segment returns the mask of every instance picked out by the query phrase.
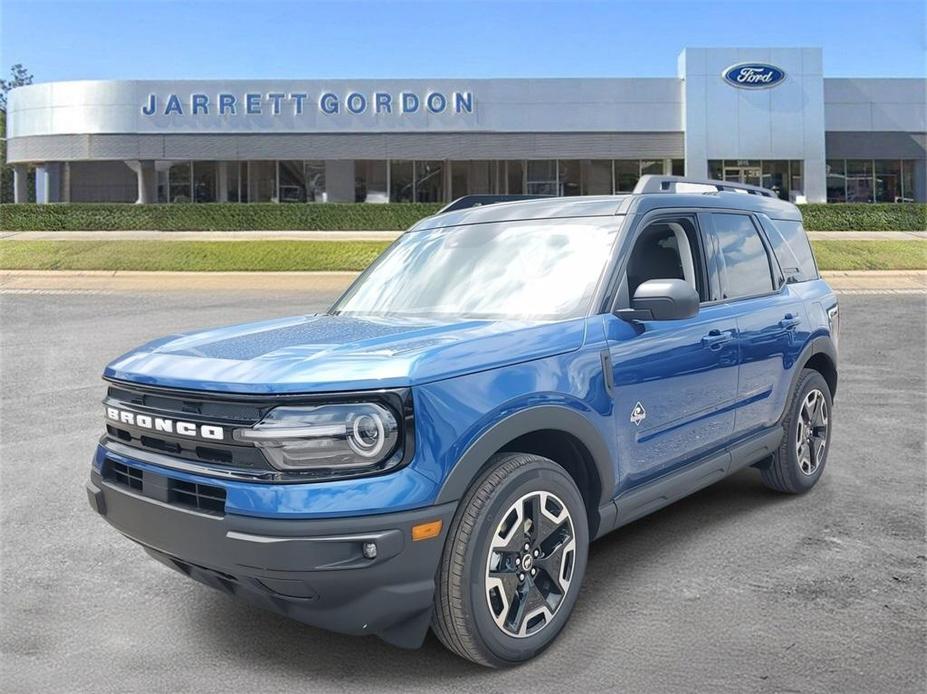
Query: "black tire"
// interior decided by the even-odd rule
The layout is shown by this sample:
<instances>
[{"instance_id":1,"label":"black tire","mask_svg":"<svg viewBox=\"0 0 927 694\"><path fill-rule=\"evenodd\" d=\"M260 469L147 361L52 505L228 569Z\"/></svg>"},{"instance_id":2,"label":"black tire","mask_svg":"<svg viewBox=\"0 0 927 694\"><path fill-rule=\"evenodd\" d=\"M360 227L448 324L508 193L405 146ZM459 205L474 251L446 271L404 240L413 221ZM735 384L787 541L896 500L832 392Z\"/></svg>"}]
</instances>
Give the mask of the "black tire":
<instances>
[{"instance_id":1,"label":"black tire","mask_svg":"<svg viewBox=\"0 0 927 694\"><path fill-rule=\"evenodd\" d=\"M507 667L529 660L549 646L567 622L576 600L585 571L589 542L586 509L581 494L567 471L548 459L530 454L508 453L495 456L484 474L479 477L462 500L451 526L436 579L435 605L432 629L447 648L464 658L488 667ZM544 590L554 587L547 569L556 565L567 583L565 589L546 593L558 601L550 616L539 615L526 635L513 635L505 630L511 622L505 617L518 614L517 606L524 602L526 615L537 609ZM496 561L507 564L504 568L506 585L523 592L504 603L498 601L500 588L490 588L489 567ZM536 574L509 570L517 559L519 568L526 561L518 556L523 550L522 540L530 540L530 555L536 547L541 554L529 564ZM568 528L567 534L558 534L556 545L532 534L524 529L535 524L520 521L533 515L539 519L536 535L545 535L551 527ZM508 541L515 551L500 548L491 555L492 542ZM542 503L557 520L530 512ZM571 526L575 546L570 550L569 531ZM525 619L517 624L531 625L532 619ZM564 522L563 507L568 513ZM548 552L554 545L560 549Z\"/></svg>"},{"instance_id":2,"label":"black tire","mask_svg":"<svg viewBox=\"0 0 927 694\"><path fill-rule=\"evenodd\" d=\"M800 376L783 421L784 436L779 448L766 465L760 468L763 482L769 488L779 492L797 494L807 492L816 484L824 470L830 448L830 442L832 430L832 396L827 382L819 372L805 368ZM823 397L826 421L824 434L816 440L823 440L823 451L816 459L800 458L798 450L799 430L803 423L802 410L809 395L818 391ZM816 451L818 446L812 444L811 452ZM814 463L814 469L810 470L809 461Z\"/></svg>"}]
</instances>

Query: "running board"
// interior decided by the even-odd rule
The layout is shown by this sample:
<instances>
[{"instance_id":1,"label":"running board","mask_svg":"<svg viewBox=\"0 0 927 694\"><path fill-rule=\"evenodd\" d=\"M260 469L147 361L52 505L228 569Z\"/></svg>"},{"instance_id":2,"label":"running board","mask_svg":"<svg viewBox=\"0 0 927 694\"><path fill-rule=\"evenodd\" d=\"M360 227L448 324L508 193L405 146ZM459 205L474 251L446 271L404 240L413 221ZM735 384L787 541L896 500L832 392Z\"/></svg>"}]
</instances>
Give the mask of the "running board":
<instances>
[{"instance_id":1,"label":"running board","mask_svg":"<svg viewBox=\"0 0 927 694\"><path fill-rule=\"evenodd\" d=\"M618 496L614 501L617 512L612 529L623 526L708 486L743 468L758 462L773 453L781 443L784 430L778 425L734 446L723 452L690 464L661 478L632 489Z\"/></svg>"}]
</instances>

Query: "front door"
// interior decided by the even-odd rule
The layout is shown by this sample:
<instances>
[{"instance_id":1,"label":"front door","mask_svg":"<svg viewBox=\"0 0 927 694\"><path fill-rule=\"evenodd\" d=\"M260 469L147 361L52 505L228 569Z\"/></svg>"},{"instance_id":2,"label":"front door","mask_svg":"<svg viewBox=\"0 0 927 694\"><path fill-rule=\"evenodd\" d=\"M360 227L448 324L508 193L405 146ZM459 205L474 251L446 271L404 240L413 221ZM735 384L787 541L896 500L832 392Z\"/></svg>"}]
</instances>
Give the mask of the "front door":
<instances>
[{"instance_id":1,"label":"front door","mask_svg":"<svg viewBox=\"0 0 927 694\"><path fill-rule=\"evenodd\" d=\"M736 317L728 306L712 303L703 243L695 217L651 222L636 239L622 282L618 302L628 304L637 286L648 279L684 279L698 290L703 303L697 315L687 320L627 322L612 315L606 316L606 330L613 373L613 393L621 490L625 491L723 447L731 437L734 424L733 406L737 395L739 352Z\"/></svg>"}]
</instances>

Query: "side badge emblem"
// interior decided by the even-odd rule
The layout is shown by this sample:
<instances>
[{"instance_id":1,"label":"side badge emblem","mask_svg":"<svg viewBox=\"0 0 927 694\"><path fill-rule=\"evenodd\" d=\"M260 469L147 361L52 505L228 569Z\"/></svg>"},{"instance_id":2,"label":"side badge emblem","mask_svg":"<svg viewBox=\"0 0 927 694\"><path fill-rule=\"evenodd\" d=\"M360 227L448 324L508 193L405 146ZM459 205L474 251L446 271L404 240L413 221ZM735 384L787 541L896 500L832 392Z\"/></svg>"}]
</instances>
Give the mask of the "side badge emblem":
<instances>
[{"instance_id":1,"label":"side badge emblem","mask_svg":"<svg viewBox=\"0 0 927 694\"><path fill-rule=\"evenodd\" d=\"M638 401L633 409L630 417L630 421L637 426L646 418L646 411L640 401Z\"/></svg>"}]
</instances>

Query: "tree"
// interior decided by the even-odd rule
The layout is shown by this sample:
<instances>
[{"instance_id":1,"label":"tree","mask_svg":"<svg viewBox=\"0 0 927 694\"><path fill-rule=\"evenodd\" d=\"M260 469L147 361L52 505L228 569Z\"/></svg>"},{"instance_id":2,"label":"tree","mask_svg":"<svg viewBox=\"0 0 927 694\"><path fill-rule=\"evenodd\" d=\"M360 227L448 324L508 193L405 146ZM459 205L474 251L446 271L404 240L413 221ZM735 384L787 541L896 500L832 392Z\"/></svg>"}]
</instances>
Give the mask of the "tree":
<instances>
[{"instance_id":1,"label":"tree","mask_svg":"<svg viewBox=\"0 0 927 694\"><path fill-rule=\"evenodd\" d=\"M17 87L28 85L33 83L33 75L21 64L16 64L11 67L9 80L4 79L0 79L0 110L6 112L7 100L7 95L10 90Z\"/></svg>"},{"instance_id":2,"label":"tree","mask_svg":"<svg viewBox=\"0 0 927 694\"><path fill-rule=\"evenodd\" d=\"M12 168L6 164L6 118L7 94L11 89L33 83L33 75L21 64L14 64L10 70L10 80L0 79L0 202L13 202L13 173Z\"/></svg>"}]
</instances>

